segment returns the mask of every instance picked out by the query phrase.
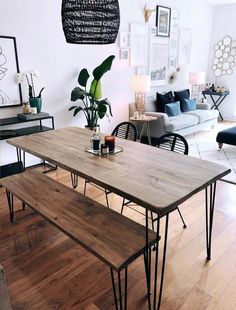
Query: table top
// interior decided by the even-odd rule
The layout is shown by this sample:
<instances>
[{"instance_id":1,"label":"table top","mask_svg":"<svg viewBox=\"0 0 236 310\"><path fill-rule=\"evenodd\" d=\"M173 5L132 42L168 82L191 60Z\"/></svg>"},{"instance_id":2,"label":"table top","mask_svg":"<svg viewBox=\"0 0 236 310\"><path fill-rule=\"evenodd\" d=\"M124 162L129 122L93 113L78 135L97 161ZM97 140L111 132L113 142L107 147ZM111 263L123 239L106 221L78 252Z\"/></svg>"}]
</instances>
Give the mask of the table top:
<instances>
[{"instance_id":1,"label":"table top","mask_svg":"<svg viewBox=\"0 0 236 310\"><path fill-rule=\"evenodd\" d=\"M229 91L219 92L214 91L216 92L214 92L210 90L206 90L202 91L202 94L214 95L221 96L226 96L230 94L230 92Z\"/></svg>"},{"instance_id":2,"label":"table top","mask_svg":"<svg viewBox=\"0 0 236 310\"><path fill-rule=\"evenodd\" d=\"M146 121L144 122L149 121L153 121L157 119L157 117L149 116L148 116L144 115L146 116L141 116L137 118L133 117L135 116L130 117L130 120L133 121L141 121L143 122Z\"/></svg>"},{"instance_id":3,"label":"table top","mask_svg":"<svg viewBox=\"0 0 236 310\"><path fill-rule=\"evenodd\" d=\"M200 159L160 149L150 146L127 140L116 138L116 145L123 146L123 152L105 157L96 156L84 151L90 142L91 133L89 130L76 127L69 127L52 131L34 134L24 137L13 138L8 140L10 144L47 161L76 174L132 201L160 215L163 215L175 209L180 204L196 193L229 173L230 169L220 165Z\"/></svg>"}]
</instances>

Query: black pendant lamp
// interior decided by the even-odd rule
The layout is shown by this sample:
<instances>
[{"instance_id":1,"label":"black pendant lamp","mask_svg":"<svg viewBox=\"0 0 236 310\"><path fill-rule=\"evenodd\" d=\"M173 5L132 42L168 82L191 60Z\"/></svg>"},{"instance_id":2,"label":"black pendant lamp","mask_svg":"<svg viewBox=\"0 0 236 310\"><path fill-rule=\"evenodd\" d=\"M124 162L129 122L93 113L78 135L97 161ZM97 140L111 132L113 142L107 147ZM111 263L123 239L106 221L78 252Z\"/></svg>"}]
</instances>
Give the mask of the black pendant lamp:
<instances>
[{"instance_id":1,"label":"black pendant lamp","mask_svg":"<svg viewBox=\"0 0 236 310\"><path fill-rule=\"evenodd\" d=\"M119 5L118 0L62 0L62 23L65 36L67 42L75 44L110 44L115 42L117 37L118 32L120 23L120 16Z\"/></svg>"}]
</instances>

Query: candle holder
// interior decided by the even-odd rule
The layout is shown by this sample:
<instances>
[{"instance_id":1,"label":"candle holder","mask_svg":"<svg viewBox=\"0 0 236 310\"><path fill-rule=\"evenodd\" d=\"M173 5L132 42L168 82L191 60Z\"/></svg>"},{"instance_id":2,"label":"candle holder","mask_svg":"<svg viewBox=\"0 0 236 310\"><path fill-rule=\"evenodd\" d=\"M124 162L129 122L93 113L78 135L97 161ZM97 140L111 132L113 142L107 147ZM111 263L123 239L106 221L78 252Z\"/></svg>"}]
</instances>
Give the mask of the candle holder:
<instances>
[{"instance_id":1,"label":"candle holder","mask_svg":"<svg viewBox=\"0 0 236 310\"><path fill-rule=\"evenodd\" d=\"M109 150L109 154L110 153L114 152L115 146L115 136L105 136L105 145L108 146Z\"/></svg>"}]
</instances>

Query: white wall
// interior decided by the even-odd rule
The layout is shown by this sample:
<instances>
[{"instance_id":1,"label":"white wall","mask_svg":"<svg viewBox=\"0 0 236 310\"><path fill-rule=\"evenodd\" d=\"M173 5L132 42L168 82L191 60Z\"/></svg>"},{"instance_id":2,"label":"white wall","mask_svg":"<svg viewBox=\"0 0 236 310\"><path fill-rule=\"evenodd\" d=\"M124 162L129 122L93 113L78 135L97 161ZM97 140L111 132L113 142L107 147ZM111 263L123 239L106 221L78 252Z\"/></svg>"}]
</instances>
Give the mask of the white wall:
<instances>
[{"instance_id":1,"label":"white wall","mask_svg":"<svg viewBox=\"0 0 236 310\"><path fill-rule=\"evenodd\" d=\"M110 99L114 116L109 123L105 118L101 123L102 132L110 132L116 124L128 119L128 103L132 101L134 96L130 89L130 79L135 70L127 64L118 60L118 49L116 44L100 46L74 45L66 44L61 24L61 1L55 0L20 0L0 0L0 34L5 35L15 36L17 40L20 68L22 72L32 69L38 69L40 76L36 86L38 90L44 86L43 99L43 110L48 112L55 116L56 128L73 125L84 126L84 120L81 116L73 118L71 112L67 111L70 106L70 92L75 85L78 72L81 68L86 67L91 70L110 54L117 56L112 69L103 79L103 95ZM177 83L171 88L180 89L188 86L187 71L207 70L212 19L212 9L207 6L186 0L168 0L158 2L158 4L179 9L181 27L192 28L193 32L192 59L192 64L184 67ZM120 0L121 22L120 31L128 31L130 22L144 23L143 8L146 2L155 8L156 1L149 0ZM7 146L3 140L0 144L0 164L16 158L12 147ZM0 117L14 116L22 109L18 108L0 109ZM24 98L27 102L27 88L26 85L23 89ZM149 23L155 24L155 13ZM168 85L160 90L170 89Z\"/></svg>"},{"instance_id":2,"label":"white wall","mask_svg":"<svg viewBox=\"0 0 236 310\"><path fill-rule=\"evenodd\" d=\"M213 50L215 44L226 36L231 36L236 41L236 23L235 19L236 9L236 4L232 4L230 5L218 6L214 8L213 23L212 31L211 46L209 62L209 68L208 73L209 81L215 83L215 78L211 69L213 56L214 55ZM236 86L235 88L236 80L236 67L233 68L234 73L231 75L222 76L217 78L217 82L220 86L224 86L230 90L230 94L221 105L219 108L224 118L228 118L230 119L234 116L236 116Z\"/></svg>"}]
</instances>

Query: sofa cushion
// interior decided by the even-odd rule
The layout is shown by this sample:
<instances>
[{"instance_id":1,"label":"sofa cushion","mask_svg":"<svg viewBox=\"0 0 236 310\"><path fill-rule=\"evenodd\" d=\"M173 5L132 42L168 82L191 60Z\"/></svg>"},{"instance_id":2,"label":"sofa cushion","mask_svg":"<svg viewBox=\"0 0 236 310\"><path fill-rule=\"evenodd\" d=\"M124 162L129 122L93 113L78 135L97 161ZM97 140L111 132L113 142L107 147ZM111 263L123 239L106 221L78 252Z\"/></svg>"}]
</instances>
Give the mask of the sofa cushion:
<instances>
[{"instance_id":1,"label":"sofa cushion","mask_svg":"<svg viewBox=\"0 0 236 310\"><path fill-rule=\"evenodd\" d=\"M185 98L186 99L190 99L190 93L189 89L185 89L187 90L177 91L175 91L174 94L174 100L176 101L180 101L180 106L182 111L183 111L182 106Z\"/></svg>"},{"instance_id":2,"label":"sofa cushion","mask_svg":"<svg viewBox=\"0 0 236 310\"><path fill-rule=\"evenodd\" d=\"M171 91L163 95L158 93L157 91L156 96L157 113L158 112L163 112L164 114L165 110L165 104L172 103L174 102L174 98Z\"/></svg>"},{"instance_id":3,"label":"sofa cushion","mask_svg":"<svg viewBox=\"0 0 236 310\"><path fill-rule=\"evenodd\" d=\"M180 102L179 101L174 103L165 104L165 114L166 112L168 116L171 117L176 116L180 114L181 114L180 106Z\"/></svg>"},{"instance_id":4,"label":"sofa cushion","mask_svg":"<svg viewBox=\"0 0 236 310\"><path fill-rule=\"evenodd\" d=\"M184 101L182 103L182 110L183 112L187 112L196 110L196 106L197 104L195 99L184 99Z\"/></svg>"},{"instance_id":5,"label":"sofa cushion","mask_svg":"<svg viewBox=\"0 0 236 310\"><path fill-rule=\"evenodd\" d=\"M181 113L180 115L172 117L169 118L169 123L165 124L165 130L169 132L174 132L181 129L188 127L193 126L198 124L198 117L194 115L188 114L188 112L186 113Z\"/></svg>"},{"instance_id":6,"label":"sofa cushion","mask_svg":"<svg viewBox=\"0 0 236 310\"><path fill-rule=\"evenodd\" d=\"M219 112L216 110L198 110L198 109L196 110L183 113L185 114L192 115L197 117L198 119L198 123L200 124L205 122L209 120L215 119L219 116Z\"/></svg>"}]
</instances>

